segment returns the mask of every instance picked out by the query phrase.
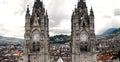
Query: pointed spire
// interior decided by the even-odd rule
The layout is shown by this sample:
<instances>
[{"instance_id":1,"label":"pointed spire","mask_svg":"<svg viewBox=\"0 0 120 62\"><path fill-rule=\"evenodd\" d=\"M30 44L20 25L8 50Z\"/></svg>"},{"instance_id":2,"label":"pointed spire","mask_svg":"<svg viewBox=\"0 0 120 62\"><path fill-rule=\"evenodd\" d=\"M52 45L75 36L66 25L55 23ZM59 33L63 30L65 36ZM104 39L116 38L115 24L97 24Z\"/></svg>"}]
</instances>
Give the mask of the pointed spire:
<instances>
[{"instance_id":1,"label":"pointed spire","mask_svg":"<svg viewBox=\"0 0 120 62\"><path fill-rule=\"evenodd\" d=\"M76 4L74 9L76 10L77 8Z\"/></svg>"},{"instance_id":2,"label":"pointed spire","mask_svg":"<svg viewBox=\"0 0 120 62\"><path fill-rule=\"evenodd\" d=\"M92 8L91 6L90 15L93 16L94 16L94 13Z\"/></svg>"},{"instance_id":3,"label":"pointed spire","mask_svg":"<svg viewBox=\"0 0 120 62\"><path fill-rule=\"evenodd\" d=\"M27 5L27 9L26 13L29 13L30 12L29 7L29 5Z\"/></svg>"},{"instance_id":4,"label":"pointed spire","mask_svg":"<svg viewBox=\"0 0 120 62\"><path fill-rule=\"evenodd\" d=\"M78 0L78 8L83 8L81 9L87 8L85 0Z\"/></svg>"},{"instance_id":5,"label":"pointed spire","mask_svg":"<svg viewBox=\"0 0 120 62\"><path fill-rule=\"evenodd\" d=\"M91 5L91 10L89 11L93 12L92 6Z\"/></svg>"},{"instance_id":6,"label":"pointed spire","mask_svg":"<svg viewBox=\"0 0 120 62\"><path fill-rule=\"evenodd\" d=\"M34 2L34 6L33 7L38 9L40 6L42 9L43 5L43 2L42 1L44 0L40 1L42 0L37 0Z\"/></svg>"},{"instance_id":7,"label":"pointed spire","mask_svg":"<svg viewBox=\"0 0 120 62\"><path fill-rule=\"evenodd\" d=\"M77 8L76 4L75 7L76 8Z\"/></svg>"},{"instance_id":8,"label":"pointed spire","mask_svg":"<svg viewBox=\"0 0 120 62\"><path fill-rule=\"evenodd\" d=\"M80 0L80 2L85 2L82 0Z\"/></svg>"}]
</instances>

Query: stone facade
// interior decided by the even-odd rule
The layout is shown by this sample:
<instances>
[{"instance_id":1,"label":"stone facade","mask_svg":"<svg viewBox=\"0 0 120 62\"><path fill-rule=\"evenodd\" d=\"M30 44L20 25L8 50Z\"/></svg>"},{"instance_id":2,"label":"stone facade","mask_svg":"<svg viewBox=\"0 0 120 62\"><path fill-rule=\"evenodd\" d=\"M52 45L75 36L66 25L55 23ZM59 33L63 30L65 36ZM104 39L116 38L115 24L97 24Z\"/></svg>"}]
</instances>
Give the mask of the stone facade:
<instances>
[{"instance_id":1,"label":"stone facade","mask_svg":"<svg viewBox=\"0 0 120 62\"><path fill-rule=\"evenodd\" d=\"M95 43L96 44L94 29L94 13L91 7L90 14L88 14L87 5L86 7L86 2L83 0L79 0L77 6L73 12L71 20L72 25L71 44L71 53L72 51L71 57L72 57L71 61L74 62L97 62L96 59L95 51L96 49Z\"/></svg>"},{"instance_id":2,"label":"stone facade","mask_svg":"<svg viewBox=\"0 0 120 62\"><path fill-rule=\"evenodd\" d=\"M48 52L49 48L49 44L48 42L49 36L48 32L49 34L49 29L48 25L49 21L48 17L47 12L44 7L43 4L43 2L39 0L36 0L34 3L34 5L32 11L32 16L29 12L31 11L29 11L29 7L27 7L27 9L25 19L25 27L24 42L25 40L24 45L24 54L25 52L24 57L24 62L50 62L49 59L49 50Z\"/></svg>"}]
</instances>

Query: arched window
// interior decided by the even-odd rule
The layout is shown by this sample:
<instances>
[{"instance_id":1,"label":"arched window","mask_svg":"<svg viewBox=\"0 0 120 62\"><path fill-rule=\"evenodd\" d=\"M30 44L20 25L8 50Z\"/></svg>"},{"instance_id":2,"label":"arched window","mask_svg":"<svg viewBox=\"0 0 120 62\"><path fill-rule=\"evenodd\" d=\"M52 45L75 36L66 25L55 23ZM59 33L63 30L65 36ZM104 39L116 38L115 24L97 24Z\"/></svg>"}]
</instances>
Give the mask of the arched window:
<instances>
[{"instance_id":1,"label":"arched window","mask_svg":"<svg viewBox=\"0 0 120 62\"><path fill-rule=\"evenodd\" d=\"M86 45L84 48L84 51L88 51L88 49Z\"/></svg>"},{"instance_id":2,"label":"arched window","mask_svg":"<svg viewBox=\"0 0 120 62\"><path fill-rule=\"evenodd\" d=\"M83 50L83 46L81 46L80 49L81 53Z\"/></svg>"},{"instance_id":3,"label":"arched window","mask_svg":"<svg viewBox=\"0 0 120 62\"><path fill-rule=\"evenodd\" d=\"M86 26L84 21L83 23L83 27L85 27Z\"/></svg>"},{"instance_id":4,"label":"arched window","mask_svg":"<svg viewBox=\"0 0 120 62\"><path fill-rule=\"evenodd\" d=\"M37 51L40 51L40 44L41 43L37 42Z\"/></svg>"},{"instance_id":5,"label":"arched window","mask_svg":"<svg viewBox=\"0 0 120 62\"><path fill-rule=\"evenodd\" d=\"M32 46L34 47L32 48L34 53L35 49L36 51L35 43L34 41Z\"/></svg>"},{"instance_id":6,"label":"arched window","mask_svg":"<svg viewBox=\"0 0 120 62\"><path fill-rule=\"evenodd\" d=\"M88 46L86 45L82 46L80 46L80 50L81 52L85 52L88 51Z\"/></svg>"}]
</instances>

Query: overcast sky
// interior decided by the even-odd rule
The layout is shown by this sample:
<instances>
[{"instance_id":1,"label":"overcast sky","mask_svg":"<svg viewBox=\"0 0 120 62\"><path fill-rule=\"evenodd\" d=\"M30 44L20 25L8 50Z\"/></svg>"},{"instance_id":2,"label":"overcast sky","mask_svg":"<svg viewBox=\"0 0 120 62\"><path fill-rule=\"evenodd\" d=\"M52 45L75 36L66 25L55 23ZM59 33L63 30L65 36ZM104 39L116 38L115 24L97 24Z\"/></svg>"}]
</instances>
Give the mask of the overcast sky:
<instances>
[{"instance_id":1,"label":"overcast sky","mask_svg":"<svg viewBox=\"0 0 120 62\"><path fill-rule=\"evenodd\" d=\"M0 0L0 35L10 37L14 37L23 38L24 36L24 31L25 15L27 5L30 5L30 9L32 10L32 5L33 7L34 0ZM49 29L50 33L51 36L61 34L65 34L70 35L71 29L71 16L72 12L77 4L78 0L43 0L45 7L48 11L49 21L50 31ZM120 26L120 0L86 0L88 8L89 11L91 6L92 6L94 11L95 17L95 33L98 35L102 33L106 30L110 28L119 28Z\"/></svg>"}]
</instances>

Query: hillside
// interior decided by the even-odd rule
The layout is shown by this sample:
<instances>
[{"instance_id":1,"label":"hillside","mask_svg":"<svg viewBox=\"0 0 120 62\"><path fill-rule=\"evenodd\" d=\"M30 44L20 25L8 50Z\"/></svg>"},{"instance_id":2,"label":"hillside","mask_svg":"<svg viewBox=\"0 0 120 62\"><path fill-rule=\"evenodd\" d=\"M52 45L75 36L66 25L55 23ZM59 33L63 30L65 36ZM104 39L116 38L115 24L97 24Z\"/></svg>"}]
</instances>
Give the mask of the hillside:
<instances>
[{"instance_id":1,"label":"hillside","mask_svg":"<svg viewBox=\"0 0 120 62\"><path fill-rule=\"evenodd\" d=\"M117 30L117 28L111 28L107 30L101 35L105 35L110 34Z\"/></svg>"},{"instance_id":2,"label":"hillside","mask_svg":"<svg viewBox=\"0 0 120 62\"><path fill-rule=\"evenodd\" d=\"M102 39L110 39L115 37L119 35L120 33L120 28L111 28L107 30L101 35L97 36L97 38Z\"/></svg>"},{"instance_id":3,"label":"hillside","mask_svg":"<svg viewBox=\"0 0 120 62\"><path fill-rule=\"evenodd\" d=\"M53 36L49 38L50 42L50 43L55 44L56 43L63 44L70 41L70 36L66 35L56 35L54 36Z\"/></svg>"},{"instance_id":4,"label":"hillside","mask_svg":"<svg viewBox=\"0 0 120 62\"><path fill-rule=\"evenodd\" d=\"M117 36L119 36L120 32L120 28L111 28L107 30L101 35L97 36L97 39L109 39L113 38ZM57 35L49 37L49 42L52 44L57 44L55 43L63 44L69 42L70 42L70 36L66 35ZM8 43L6 44L10 43L17 44L22 44L23 40L23 39L16 38L10 37L8 37L0 36L0 45L3 44L1 45Z\"/></svg>"},{"instance_id":5,"label":"hillside","mask_svg":"<svg viewBox=\"0 0 120 62\"><path fill-rule=\"evenodd\" d=\"M5 45L10 43L13 44L22 44L23 40L23 39L16 38L10 37L8 37L0 36L0 45Z\"/></svg>"},{"instance_id":6,"label":"hillside","mask_svg":"<svg viewBox=\"0 0 120 62\"><path fill-rule=\"evenodd\" d=\"M70 36L66 35L57 35L49 37L49 42L52 44L56 44L57 43L62 44L66 43L70 41ZM0 45L5 45L10 43L15 44L22 44L23 40L23 39L16 38L10 37L8 37L0 36Z\"/></svg>"}]
</instances>

